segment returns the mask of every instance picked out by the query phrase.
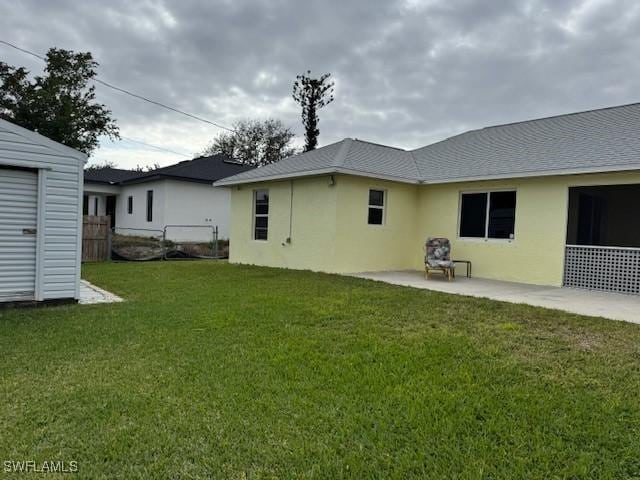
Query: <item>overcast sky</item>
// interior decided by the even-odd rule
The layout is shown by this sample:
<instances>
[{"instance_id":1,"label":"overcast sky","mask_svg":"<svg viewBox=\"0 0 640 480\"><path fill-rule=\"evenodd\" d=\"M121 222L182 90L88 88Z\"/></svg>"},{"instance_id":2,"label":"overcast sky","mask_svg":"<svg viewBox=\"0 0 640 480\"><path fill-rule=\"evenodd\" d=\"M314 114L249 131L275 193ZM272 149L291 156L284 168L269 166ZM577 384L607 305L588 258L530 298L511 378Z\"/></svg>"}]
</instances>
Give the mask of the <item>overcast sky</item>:
<instances>
[{"instance_id":1,"label":"overcast sky","mask_svg":"<svg viewBox=\"0 0 640 480\"><path fill-rule=\"evenodd\" d=\"M331 71L336 83L335 101L320 112L321 146L348 136L413 149L472 128L640 101L640 3L635 0L475 0L358 0L174 1L0 0L0 38L39 53L53 46L92 53L99 63L100 79L228 126L241 118L277 118L293 128L301 145L303 133L298 107L291 98L291 87L296 75L308 69L317 75ZM112 160L124 168L155 163L166 165L200 152L220 130L97 85L98 99L112 110L124 136L185 153L186 157L157 151L127 141L103 142L91 161ZM40 73L43 63L0 44L0 60Z\"/></svg>"}]
</instances>

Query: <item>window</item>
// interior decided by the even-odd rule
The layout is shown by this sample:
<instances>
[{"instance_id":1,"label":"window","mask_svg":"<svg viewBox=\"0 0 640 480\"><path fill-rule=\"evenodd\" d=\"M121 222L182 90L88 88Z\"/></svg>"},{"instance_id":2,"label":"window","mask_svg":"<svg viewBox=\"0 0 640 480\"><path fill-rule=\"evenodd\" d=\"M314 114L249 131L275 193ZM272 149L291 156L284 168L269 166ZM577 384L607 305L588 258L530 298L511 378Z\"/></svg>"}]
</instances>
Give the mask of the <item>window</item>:
<instances>
[{"instance_id":1,"label":"window","mask_svg":"<svg viewBox=\"0 0 640 480\"><path fill-rule=\"evenodd\" d=\"M269 194L268 190L254 190L254 240L267 240L268 236L268 225L269 203Z\"/></svg>"},{"instance_id":2,"label":"window","mask_svg":"<svg viewBox=\"0 0 640 480\"><path fill-rule=\"evenodd\" d=\"M148 190L147 193L147 203L146 208L147 206L146 212L147 222L152 222L153 216L153 190Z\"/></svg>"},{"instance_id":3,"label":"window","mask_svg":"<svg viewBox=\"0 0 640 480\"><path fill-rule=\"evenodd\" d=\"M89 213L89 199L88 195L83 195L83 215L88 215Z\"/></svg>"},{"instance_id":4,"label":"window","mask_svg":"<svg viewBox=\"0 0 640 480\"><path fill-rule=\"evenodd\" d=\"M501 192L490 192L488 231L488 238L505 239L512 239L514 235L516 195L516 191L505 191Z\"/></svg>"},{"instance_id":5,"label":"window","mask_svg":"<svg viewBox=\"0 0 640 480\"><path fill-rule=\"evenodd\" d=\"M128 196L128 201L127 208L128 214L132 214L133 212L133 196Z\"/></svg>"},{"instance_id":6,"label":"window","mask_svg":"<svg viewBox=\"0 0 640 480\"><path fill-rule=\"evenodd\" d=\"M460 223L459 237L471 238L514 239L514 234L516 197L516 191L494 191L496 192L466 193L461 194Z\"/></svg>"},{"instance_id":7,"label":"window","mask_svg":"<svg viewBox=\"0 0 640 480\"><path fill-rule=\"evenodd\" d=\"M487 193L474 193L472 194L462 194L461 205L460 237L485 238Z\"/></svg>"},{"instance_id":8,"label":"window","mask_svg":"<svg viewBox=\"0 0 640 480\"><path fill-rule=\"evenodd\" d=\"M98 197L94 197L94 215L97 216L98 214Z\"/></svg>"},{"instance_id":9,"label":"window","mask_svg":"<svg viewBox=\"0 0 640 480\"><path fill-rule=\"evenodd\" d=\"M374 190L369 190L368 219L368 225L382 225L384 222L384 211L385 195L385 191L381 190Z\"/></svg>"}]
</instances>

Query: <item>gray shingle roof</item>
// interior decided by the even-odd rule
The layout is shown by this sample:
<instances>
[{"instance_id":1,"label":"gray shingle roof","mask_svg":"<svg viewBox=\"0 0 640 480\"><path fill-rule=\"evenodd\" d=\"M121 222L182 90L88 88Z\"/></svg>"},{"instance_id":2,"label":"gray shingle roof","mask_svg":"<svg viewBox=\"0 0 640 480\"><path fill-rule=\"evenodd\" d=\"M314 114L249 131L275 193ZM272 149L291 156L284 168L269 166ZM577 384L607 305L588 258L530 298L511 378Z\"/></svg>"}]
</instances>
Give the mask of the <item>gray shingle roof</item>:
<instances>
[{"instance_id":1,"label":"gray shingle roof","mask_svg":"<svg viewBox=\"0 0 640 480\"><path fill-rule=\"evenodd\" d=\"M415 183L418 173L416 163L407 151L395 148L354 139L347 138L341 141L309 152L305 152L282 160L278 162L216 182L216 185L229 185L234 184L311 175L331 173L348 173L379 178L385 178L400 181Z\"/></svg>"},{"instance_id":2,"label":"gray shingle roof","mask_svg":"<svg viewBox=\"0 0 640 480\"><path fill-rule=\"evenodd\" d=\"M466 179L556 174L593 171L623 170L640 168L640 104L628 105L521 122L485 128L468 132L422 148L412 152L420 170L422 179L428 183Z\"/></svg>"},{"instance_id":3,"label":"gray shingle roof","mask_svg":"<svg viewBox=\"0 0 640 480\"><path fill-rule=\"evenodd\" d=\"M470 131L412 151L408 151L362 141L349 139L285 159L277 163L227 178L215 184L225 185L329 173L349 173L415 183L434 183L541 175L548 175L640 169L640 103L632 104L496 126Z\"/></svg>"}]
</instances>

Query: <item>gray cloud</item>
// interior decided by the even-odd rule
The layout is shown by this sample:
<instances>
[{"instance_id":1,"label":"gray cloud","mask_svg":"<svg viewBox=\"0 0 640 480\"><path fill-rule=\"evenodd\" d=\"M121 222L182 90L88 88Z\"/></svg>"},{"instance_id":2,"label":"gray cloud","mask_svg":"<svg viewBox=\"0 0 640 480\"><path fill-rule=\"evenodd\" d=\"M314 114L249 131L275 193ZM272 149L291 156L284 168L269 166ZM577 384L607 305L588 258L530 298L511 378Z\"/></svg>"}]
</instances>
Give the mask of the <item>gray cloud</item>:
<instances>
[{"instance_id":1,"label":"gray cloud","mask_svg":"<svg viewBox=\"0 0 640 480\"><path fill-rule=\"evenodd\" d=\"M530 0L458 1L414 0L305 1L279 0L262 1L100 2L95 0L46 2L30 0L5 3L0 24L1 37L42 53L50 46L92 51L100 64L99 74L104 80L224 124L246 117L279 117L302 137L298 108L289 97L295 75L310 68L314 73L332 72L336 82L336 101L321 112L321 145L349 136L410 148L420 146L467 129L549 115L638 101L640 69L636 60L640 45L640 7L632 0ZM100 99L114 111L124 135L185 152L197 152L217 133L216 129L97 86ZM157 161L165 165L176 157L147 151L126 143L117 146L106 141L95 158L112 158L127 166ZM0 59L38 69L34 60L0 46Z\"/></svg>"}]
</instances>

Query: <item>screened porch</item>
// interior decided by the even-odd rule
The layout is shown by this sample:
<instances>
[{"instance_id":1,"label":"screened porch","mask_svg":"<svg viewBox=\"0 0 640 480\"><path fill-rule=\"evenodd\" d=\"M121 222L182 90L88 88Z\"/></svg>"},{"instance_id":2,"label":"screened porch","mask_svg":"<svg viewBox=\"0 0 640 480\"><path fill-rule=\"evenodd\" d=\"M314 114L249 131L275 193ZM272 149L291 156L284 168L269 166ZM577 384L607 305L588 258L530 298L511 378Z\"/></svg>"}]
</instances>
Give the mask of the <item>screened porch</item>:
<instances>
[{"instance_id":1,"label":"screened porch","mask_svg":"<svg viewBox=\"0 0 640 480\"><path fill-rule=\"evenodd\" d=\"M636 294L640 294L640 185L636 184L623 185L583 186L569 188L569 196L564 281L564 286Z\"/></svg>"}]
</instances>

